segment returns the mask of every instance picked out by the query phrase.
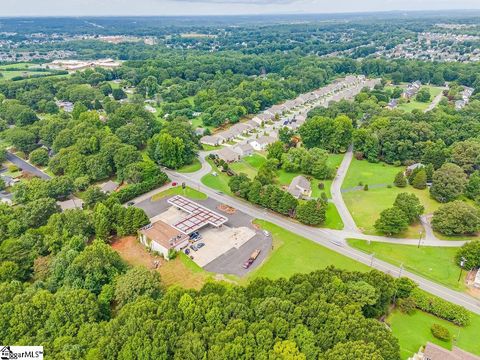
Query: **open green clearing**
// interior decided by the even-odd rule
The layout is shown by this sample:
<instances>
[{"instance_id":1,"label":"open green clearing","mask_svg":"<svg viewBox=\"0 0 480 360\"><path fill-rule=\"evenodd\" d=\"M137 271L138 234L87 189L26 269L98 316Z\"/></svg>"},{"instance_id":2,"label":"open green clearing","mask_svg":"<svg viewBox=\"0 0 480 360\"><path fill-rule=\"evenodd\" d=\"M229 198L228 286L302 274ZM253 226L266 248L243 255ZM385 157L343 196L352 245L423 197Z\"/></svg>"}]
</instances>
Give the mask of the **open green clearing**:
<instances>
[{"instance_id":1,"label":"open green clearing","mask_svg":"<svg viewBox=\"0 0 480 360\"><path fill-rule=\"evenodd\" d=\"M371 189L367 191L360 190L343 193L343 198L358 227L368 234L379 234L373 226L382 211L392 206L397 195L404 192L414 193L420 200L425 209L426 214L433 213L441 204L431 198L428 189L422 190L415 189L410 186L403 188L398 188L394 186L390 188L383 188ZM418 224L412 226L404 233L398 235L398 237L404 237L415 238L419 236L419 232L423 228Z\"/></svg>"},{"instance_id":2,"label":"open green clearing","mask_svg":"<svg viewBox=\"0 0 480 360\"><path fill-rule=\"evenodd\" d=\"M366 253L371 254L373 253L375 257L399 267L403 265L406 270L417 274L458 291L466 291L465 281L466 272L463 273L463 280L458 281L460 269L454 262L454 258L457 248L437 247L432 247L422 246L419 248L414 245L401 245L386 243L372 242L369 244L366 240L348 239L349 245Z\"/></svg>"},{"instance_id":3,"label":"open green clearing","mask_svg":"<svg viewBox=\"0 0 480 360\"><path fill-rule=\"evenodd\" d=\"M395 167L395 166L383 163L371 163L365 160L361 160L353 159L351 163L346 176L342 185L342 189L348 189L356 187L361 183L363 185L367 184L370 186L380 184L386 185L393 184L395 176L398 172L405 169L402 167Z\"/></svg>"},{"instance_id":4,"label":"open green clearing","mask_svg":"<svg viewBox=\"0 0 480 360\"><path fill-rule=\"evenodd\" d=\"M190 173L198 171L202 168L201 162L197 159L195 159L193 163L188 165L186 165L176 171L180 172L178 173Z\"/></svg>"},{"instance_id":5,"label":"open green clearing","mask_svg":"<svg viewBox=\"0 0 480 360\"><path fill-rule=\"evenodd\" d=\"M452 336L456 338L456 346L467 351L480 355L480 341L478 341L478 334L480 334L480 316L471 313L472 319L471 324L466 327L459 327L449 322L419 310L416 310L414 314L410 315L395 311L387 318L387 322L390 326L394 335L399 341L402 359L407 359L419 350L419 348L429 342L434 343L451 350L452 341L448 342L441 341L433 337L430 330L432 324L436 323L448 328Z\"/></svg>"},{"instance_id":6,"label":"open green clearing","mask_svg":"<svg viewBox=\"0 0 480 360\"><path fill-rule=\"evenodd\" d=\"M414 97L410 102L398 105L398 109L402 110L406 112L411 112L416 109L421 111L425 111L430 105L434 98L440 94L443 90L443 88L434 86L422 86L422 88L426 88L430 91L431 97L431 101L430 101L426 103L416 101Z\"/></svg>"},{"instance_id":7,"label":"open green clearing","mask_svg":"<svg viewBox=\"0 0 480 360\"><path fill-rule=\"evenodd\" d=\"M249 280L260 277L265 277L274 279L282 277L289 277L296 273L305 273L326 268L328 266L333 265L339 268L354 271L369 271L368 267L324 247L314 242L266 221L260 220L255 220L255 223L264 229L270 232L273 238L274 248L272 252L260 267L252 272L248 277Z\"/></svg>"},{"instance_id":8,"label":"open green clearing","mask_svg":"<svg viewBox=\"0 0 480 360\"><path fill-rule=\"evenodd\" d=\"M194 200L203 200L207 199L207 195L197 190L187 187L183 190L181 186L177 186L169 189L156 194L152 197L152 201L156 201L168 196L181 195L185 196Z\"/></svg>"},{"instance_id":9,"label":"open green clearing","mask_svg":"<svg viewBox=\"0 0 480 360\"><path fill-rule=\"evenodd\" d=\"M403 192L414 193L420 200L425 209L425 214L432 214L441 204L430 197L429 189L419 190L409 186L402 188L395 187L393 183L395 176L398 172L403 170L403 167L397 167L382 163L370 163L364 160L361 161L353 159L348 171L344 182L342 186L343 189L351 189L361 184L369 184L369 191L359 190L347 191L342 194L344 200L358 227L368 234L378 234L373 226L382 211L392 206L397 195ZM405 237L414 238L418 237L422 227L418 224L412 226L404 233L398 235L398 237ZM382 185L384 187L374 188L373 185Z\"/></svg>"}]
</instances>

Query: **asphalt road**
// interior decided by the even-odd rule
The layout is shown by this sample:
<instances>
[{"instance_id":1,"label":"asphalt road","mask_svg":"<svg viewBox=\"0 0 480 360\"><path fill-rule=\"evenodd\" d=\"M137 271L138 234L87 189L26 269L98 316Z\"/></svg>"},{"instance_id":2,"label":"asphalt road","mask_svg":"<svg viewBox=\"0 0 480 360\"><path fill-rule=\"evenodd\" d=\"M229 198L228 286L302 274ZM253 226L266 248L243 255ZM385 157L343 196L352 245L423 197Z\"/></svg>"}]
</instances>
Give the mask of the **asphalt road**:
<instances>
[{"instance_id":1,"label":"asphalt road","mask_svg":"<svg viewBox=\"0 0 480 360\"><path fill-rule=\"evenodd\" d=\"M331 189L332 201L336 206L340 216L344 224L344 229L349 231L360 232L343 199L341 191L341 187L348 170L353 157L352 146L346 153L337 171L337 173L332 183Z\"/></svg>"},{"instance_id":2,"label":"asphalt road","mask_svg":"<svg viewBox=\"0 0 480 360\"><path fill-rule=\"evenodd\" d=\"M207 194L210 197L218 201L233 207L254 217L268 221L330 249L373 268L394 276L406 276L418 283L420 288L453 303L463 306L471 311L480 315L480 301L468 295L448 288L426 279L418 275L375 258L358 250L349 247L345 241L344 232L313 228L291 221L291 220L258 207L244 201L221 194L205 186L199 181L187 175L179 174L169 171L168 174L174 181L184 182L188 185L196 188Z\"/></svg>"},{"instance_id":3,"label":"asphalt road","mask_svg":"<svg viewBox=\"0 0 480 360\"><path fill-rule=\"evenodd\" d=\"M9 152L8 151L6 156L7 160L11 162L17 166L21 169L43 179L48 180L51 178L50 176L34 166L17 156Z\"/></svg>"}]
</instances>

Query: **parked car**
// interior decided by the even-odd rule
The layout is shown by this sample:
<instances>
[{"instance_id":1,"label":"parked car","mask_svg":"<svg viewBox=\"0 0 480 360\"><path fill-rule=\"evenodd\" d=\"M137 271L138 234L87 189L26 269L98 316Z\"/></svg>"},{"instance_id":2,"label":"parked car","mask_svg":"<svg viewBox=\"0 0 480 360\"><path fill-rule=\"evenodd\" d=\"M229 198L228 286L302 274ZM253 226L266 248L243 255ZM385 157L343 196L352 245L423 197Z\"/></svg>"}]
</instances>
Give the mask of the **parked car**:
<instances>
[{"instance_id":1,"label":"parked car","mask_svg":"<svg viewBox=\"0 0 480 360\"><path fill-rule=\"evenodd\" d=\"M172 182L171 186L172 185L174 187L178 185L177 182Z\"/></svg>"},{"instance_id":2,"label":"parked car","mask_svg":"<svg viewBox=\"0 0 480 360\"><path fill-rule=\"evenodd\" d=\"M198 246L194 244L190 246L190 249L194 250L192 251L197 251L198 250Z\"/></svg>"},{"instance_id":3,"label":"parked car","mask_svg":"<svg viewBox=\"0 0 480 360\"><path fill-rule=\"evenodd\" d=\"M197 250L205 246L205 244L203 243L199 243L196 245L197 249Z\"/></svg>"},{"instance_id":4,"label":"parked car","mask_svg":"<svg viewBox=\"0 0 480 360\"><path fill-rule=\"evenodd\" d=\"M129 207L134 205L135 203L132 201L131 201L127 203L127 207L128 205Z\"/></svg>"},{"instance_id":5,"label":"parked car","mask_svg":"<svg viewBox=\"0 0 480 360\"><path fill-rule=\"evenodd\" d=\"M198 231L196 231L191 234L190 235L190 239L193 239L199 236L200 235Z\"/></svg>"}]
</instances>

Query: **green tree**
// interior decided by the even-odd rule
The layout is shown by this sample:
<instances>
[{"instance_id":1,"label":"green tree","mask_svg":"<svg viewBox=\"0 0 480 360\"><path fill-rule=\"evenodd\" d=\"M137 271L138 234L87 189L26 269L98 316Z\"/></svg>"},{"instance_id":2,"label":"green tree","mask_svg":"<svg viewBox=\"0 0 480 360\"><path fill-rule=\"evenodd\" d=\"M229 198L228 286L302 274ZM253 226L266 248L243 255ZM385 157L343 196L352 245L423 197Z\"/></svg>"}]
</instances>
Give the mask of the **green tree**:
<instances>
[{"instance_id":1,"label":"green tree","mask_svg":"<svg viewBox=\"0 0 480 360\"><path fill-rule=\"evenodd\" d=\"M147 296L153 299L157 299L163 294L163 289L159 273L155 271L151 271L141 267L134 267L126 272L125 274L121 275L117 278L115 289L115 300L119 307L122 307L128 303L135 301L139 296Z\"/></svg>"},{"instance_id":2,"label":"green tree","mask_svg":"<svg viewBox=\"0 0 480 360\"><path fill-rule=\"evenodd\" d=\"M476 208L460 200L457 200L443 205L433 213L432 224L433 229L443 234L450 236L469 234L476 234L480 229L480 211Z\"/></svg>"},{"instance_id":3,"label":"green tree","mask_svg":"<svg viewBox=\"0 0 480 360\"><path fill-rule=\"evenodd\" d=\"M394 203L394 207L396 207L403 211L407 218L409 223L411 224L417 221L422 213L424 212L424 207L422 206L420 201L416 195L412 193L402 193L398 194Z\"/></svg>"},{"instance_id":4,"label":"green tree","mask_svg":"<svg viewBox=\"0 0 480 360\"><path fill-rule=\"evenodd\" d=\"M414 177L412 182L412 186L417 189L421 189L422 190L426 188L427 186L427 174L425 168L421 168Z\"/></svg>"},{"instance_id":5,"label":"green tree","mask_svg":"<svg viewBox=\"0 0 480 360\"><path fill-rule=\"evenodd\" d=\"M404 212L400 209L396 207L392 207L381 212L379 219L375 223L375 228L379 231L388 235L392 235L400 233L404 231L408 228L408 219Z\"/></svg>"},{"instance_id":6,"label":"green tree","mask_svg":"<svg viewBox=\"0 0 480 360\"><path fill-rule=\"evenodd\" d=\"M416 96L416 100L420 102L426 103L431 101L431 95L429 89L425 87L422 87L418 92Z\"/></svg>"},{"instance_id":7,"label":"green tree","mask_svg":"<svg viewBox=\"0 0 480 360\"><path fill-rule=\"evenodd\" d=\"M298 204L296 208L296 219L305 224L314 226L319 225L325 222L326 218L326 211L327 205L324 201L320 200L310 200L303 203Z\"/></svg>"},{"instance_id":8,"label":"green tree","mask_svg":"<svg viewBox=\"0 0 480 360\"><path fill-rule=\"evenodd\" d=\"M446 163L434 173L430 190L432 197L441 202L447 202L455 199L462 194L467 183L467 177L463 170L457 165L449 163Z\"/></svg>"},{"instance_id":9,"label":"green tree","mask_svg":"<svg viewBox=\"0 0 480 360\"><path fill-rule=\"evenodd\" d=\"M404 175L403 171L401 171L397 173L394 180L394 185L400 188L403 188L407 186L407 181L405 176Z\"/></svg>"},{"instance_id":10,"label":"green tree","mask_svg":"<svg viewBox=\"0 0 480 360\"><path fill-rule=\"evenodd\" d=\"M39 166L45 166L47 165L49 160L49 156L48 151L44 148L38 148L30 153L29 157L29 161L33 164Z\"/></svg>"},{"instance_id":11,"label":"green tree","mask_svg":"<svg viewBox=\"0 0 480 360\"><path fill-rule=\"evenodd\" d=\"M469 198L473 200L480 199L480 173L479 171L475 171L474 173L469 176L468 182L465 188L465 195Z\"/></svg>"},{"instance_id":12,"label":"green tree","mask_svg":"<svg viewBox=\"0 0 480 360\"><path fill-rule=\"evenodd\" d=\"M458 266L460 264L463 258L466 260L464 265L465 269L469 270L474 269L480 267L480 241L475 240L466 243L460 248L457 251L455 257L455 262Z\"/></svg>"}]
</instances>

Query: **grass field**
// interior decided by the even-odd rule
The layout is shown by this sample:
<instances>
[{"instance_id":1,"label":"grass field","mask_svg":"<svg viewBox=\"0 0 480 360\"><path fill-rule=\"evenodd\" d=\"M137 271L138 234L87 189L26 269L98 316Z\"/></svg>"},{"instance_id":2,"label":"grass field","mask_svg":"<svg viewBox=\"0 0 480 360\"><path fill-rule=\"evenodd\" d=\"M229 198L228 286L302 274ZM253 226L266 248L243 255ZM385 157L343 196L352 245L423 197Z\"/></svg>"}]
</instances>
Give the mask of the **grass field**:
<instances>
[{"instance_id":1,"label":"grass field","mask_svg":"<svg viewBox=\"0 0 480 360\"><path fill-rule=\"evenodd\" d=\"M437 95L438 95L444 90L440 87L430 86L422 86L422 88L428 88L430 92L431 96L431 101L424 103L416 101L414 98L409 102L408 103L400 104L397 108L406 112L411 112L416 109L421 111L425 111L429 107L431 103Z\"/></svg>"},{"instance_id":2,"label":"grass field","mask_svg":"<svg viewBox=\"0 0 480 360\"><path fill-rule=\"evenodd\" d=\"M371 234L377 234L374 224L380 213L384 210L392 206L397 195L403 192L407 192L414 193L420 200L425 209L425 214L433 213L441 204L431 198L428 190L419 190L409 186L405 188L398 188L394 186L390 188L383 188L371 189L367 191L360 190L343 193L343 198L357 225L360 228L366 233ZM405 233L397 235L399 237L418 237L422 226L411 226Z\"/></svg>"},{"instance_id":3,"label":"grass field","mask_svg":"<svg viewBox=\"0 0 480 360\"><path fill-rule=\"evenodd\" d=\"M342 189L349 189L360 185L359 183L371 185L382 184L386 185L389 184L393 184L395 176L398 172L405 169L402 167L397 167L383 163L371 163L365 160L359 160L353 159L351 163L344 181L342 185Z\"/></svg>"},{"instance_id":4,"label":"grass field","mask_svg":"<svg viewBox=\"0 0 480 360\"><path fill-rule=\"evenodd\" d=\"M181 186L176 186L152 196L152 201L156 201L168 196L181 195L182 195L189 198L193 200L204 200L208 198L207 195L197 190L187 187L183 190Z\"/></svg>"},{"instance_id":5,"label":"grass field","mask_svg":"<svg viewBox=\"0 0 480 360\"><path fill-rule=\"evenodd\" d=\"M452 341L448 342L441 341L433 337L430 330L433 323L440 324L448 328L452 336L456 338L455 345L462 349L475 354L480 355L480 341L477 340L480 333L480 316L472 314L472 323L466 327L458 327L447 321L443 320L424 312L417 310L414 314L410 315L404 314L398 311L394 311L387 319L387 322L390 326L395 337L398 338L401 350L401 359L407 359L419 350L420 346L425 345L428 341L437 344L451 350Z\"/></svg>"},{"instance_id":6,"label":"grass field","mask_svg":"<svg viewBox=\"0 0 480 360\"><path fill-rule=\"evenodd\" d=\"M385 243L371 242L369 245L367 241L354 239L349 239L348 242L351 246L364 252L370 254L374 253L375 257L399 267L403 264L404 268L409 271L458 291L465 291L467 287L464 284L466 273L463 273L463 279L458 283L459 270L458 266L454 263L454 258L457 248L435 247L428 247L424 246L420 247L409 245L400 245Z\"/></svg>"},{"instance_id":7,"label":"grass field","mask_svg":"<svg viewBox=\"0 0 480 360\"><path fill-rule=\"evenodd\" d=\"M282 277L288 277L296 273L306 273L324 268L331 265L344 269L354 271L368 271L368 267L324 247L298 235L271 223L261 220L255 220L255 223L272 234L274 245L274 250L259 268L253 271L247 278L252 279L260 277L265 277L274 279Z\"/></svg>"},{"instance_id":8,"label":"grass field","mask_svg":"<svg viewBox=\"0 0 480 360\"><path fill-rule=\"evenodd\" d=\"M180 173L190 173L198 171L203 167L198 159L195 159L193 163L185 166L177 170Z\"/></svg>"},{"instance_id":9,"label":"grass field","mask_svg":"<svg viewBox=\"0 0 480 360\"><path fill-rule=\"evenodd\" d=\"M327 208L326 215L326 219L325 223L322 227L339 230L343 229L344 225L338 212L336 207L333 203L329 203Z\"/></svg>"}]
</instances>

